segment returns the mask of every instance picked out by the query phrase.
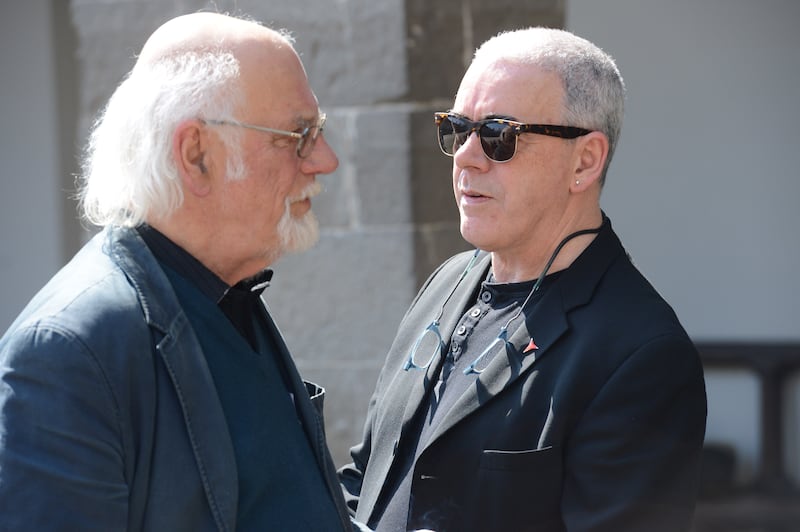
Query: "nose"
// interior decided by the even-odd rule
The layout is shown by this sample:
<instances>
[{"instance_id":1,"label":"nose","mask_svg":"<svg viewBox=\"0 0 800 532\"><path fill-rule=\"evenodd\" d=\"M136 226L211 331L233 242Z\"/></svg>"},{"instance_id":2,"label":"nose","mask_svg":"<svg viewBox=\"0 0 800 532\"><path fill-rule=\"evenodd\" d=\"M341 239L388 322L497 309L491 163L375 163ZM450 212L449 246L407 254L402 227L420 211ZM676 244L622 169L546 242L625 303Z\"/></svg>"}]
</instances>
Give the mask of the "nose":
<instances>
[{"instance_id":1,"label":"nose","mask_svg":"<svg viewBox=\"0 0 800 532\"><path fill-rule=\"evenodd\" d=\"M472 129L469 133L463 144L458 147L453 156L454 161L454 165L460 168L486 166L488 160L485 156L477 129Z\"/></svg>"},{"instance_id":2,"label":"nose","mask_svg":"<svg viewBox=\"0 0 800 532\"><path fill-rule=\"evenodd\" d=\"M323 174L328 174L334 172L338 167L339 163L338 158L332 148L328 143L323 132L317 138L312 151L308 157L302 160L304 173Z\"/></svg>"}]
</instances>

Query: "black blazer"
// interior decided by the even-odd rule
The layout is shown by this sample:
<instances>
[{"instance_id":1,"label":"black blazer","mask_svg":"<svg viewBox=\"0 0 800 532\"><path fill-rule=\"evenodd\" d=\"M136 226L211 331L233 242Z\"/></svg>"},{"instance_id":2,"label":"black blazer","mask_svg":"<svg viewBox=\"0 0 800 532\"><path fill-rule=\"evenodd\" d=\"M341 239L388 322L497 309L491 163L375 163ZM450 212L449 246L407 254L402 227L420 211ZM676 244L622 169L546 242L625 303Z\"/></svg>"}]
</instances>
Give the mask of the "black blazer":
<instances>
[{"instance_id":1,"label":"black blazer","mask_svg":"<svg viewBox=\"0 0 800 532\"><path fill-rule=\"evenodd\" d=\"M681 531L689 528L699 481L700 460L706 420L706 396L701 363L696 350L670 307L632 264L606 218L602 232L520 321L511 325L505 356L497 355L447 414L414 465L408 529L429 528L441 532L486 531ZM392 468L398 443L405 437L413 416L426 406L427 389L434 383L441 360L434 361L426 372L401 369L415 340L435 316L472 254L468 252L449 259L428 279L402 321L370 403L362 442L351 450L353 462L339 471L347 503L359 520L367 523L386 502L382 489ZM446 342L461 316L474 303L473 295L490 267L490 256L484 253L446 305L440 327ZM523 353L533 337L539 349Z\"/></svg>"}]
</instances>

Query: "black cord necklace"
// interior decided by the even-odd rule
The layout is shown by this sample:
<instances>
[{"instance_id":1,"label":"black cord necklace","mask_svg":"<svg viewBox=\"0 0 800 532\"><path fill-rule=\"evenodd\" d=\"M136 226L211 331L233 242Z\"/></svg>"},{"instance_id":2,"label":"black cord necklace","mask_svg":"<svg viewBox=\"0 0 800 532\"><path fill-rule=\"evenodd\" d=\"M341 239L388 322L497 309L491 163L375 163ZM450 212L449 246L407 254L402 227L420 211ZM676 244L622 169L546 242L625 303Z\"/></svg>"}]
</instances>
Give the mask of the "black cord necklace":
<instances>
[{"instance_id":1,"label":"black cord necklace","mask_svg":"<svg viewBox=\"0 0 800 532\"><path fill-rule=\"evenodd\" d=\"M480 374L483 370L477 369L478 363L487 355L491 352L498 343L505 345L507 341L509 325L520 316L532 297L538 290L559 253L566 244L571 240L582 235L599 233L602 228L602 222L599 227L590 229L579 230L568 235L560 242L551 255L539 277L522 304L517 311L502 327L496 339L462 372L466 375L471 374Z\"/></svg>"},{"instance_id":2,"label":"black cord necklace","mask_svg":"<svg viewBox=\"0 0 800 532\"><path fill-rule=\"evenodd\" d=\"M434 319L423 331L415 342L404 365L403 370L417 369L422 370L427 369L433 360L444 351L444 343L439 328L439 324L447 304L463 280L474 265L480 250L476 249L461 275L442 304L439 311ZM579 236L599 233L603 227L603 223L596 228L580 230L568 235L560 242L551 255L539 277L517 312L504 324L496 338L462 373L467 374L480 374L483 370L477 369L477 364L499 343L503 344L507 343L508 327L522 312L542 283L557 256L567 242ZM422 342L428 334L432 334L436 340L436 347L423 364L417 363L416 356Z\"/></svg>"}]
</instances>

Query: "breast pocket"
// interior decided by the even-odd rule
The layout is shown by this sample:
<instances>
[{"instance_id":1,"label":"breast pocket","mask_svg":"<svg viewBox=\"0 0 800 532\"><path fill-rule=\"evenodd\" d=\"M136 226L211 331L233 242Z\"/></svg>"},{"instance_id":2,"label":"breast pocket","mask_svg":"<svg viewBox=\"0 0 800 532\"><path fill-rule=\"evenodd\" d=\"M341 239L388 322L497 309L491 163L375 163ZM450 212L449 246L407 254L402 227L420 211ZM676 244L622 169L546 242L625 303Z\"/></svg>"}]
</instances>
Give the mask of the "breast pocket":
<instances>
[{"instance_id":1,"label":"breast pocket","mask_svg":"<svg viewBox=\"0 0 800 532\"><path fill-rule=\"evenodd\" d=\"M507 451L503 450L484 450L481 457L477 481L481 492L478 500L485 501L487 505L486 510L489 515L500 515L505 513L512 523L546 524L560 523L560 509L563 469L561 448L552 446L540 449Z\"/></svg>"},{"instance_id":2,"label":"breast pocket","mask_svg":"<svg viewBox=\"0 0 800 532\"><path fill-rule=\"evenodd\" d=\"M493 450L484 450L481 457L480 468L492 471L524 472L548 466L551 462L556 461L560 463L560 453L557 453L557 447L549 446L541 449L515 451Z\"/></svg>"}]
</instances>

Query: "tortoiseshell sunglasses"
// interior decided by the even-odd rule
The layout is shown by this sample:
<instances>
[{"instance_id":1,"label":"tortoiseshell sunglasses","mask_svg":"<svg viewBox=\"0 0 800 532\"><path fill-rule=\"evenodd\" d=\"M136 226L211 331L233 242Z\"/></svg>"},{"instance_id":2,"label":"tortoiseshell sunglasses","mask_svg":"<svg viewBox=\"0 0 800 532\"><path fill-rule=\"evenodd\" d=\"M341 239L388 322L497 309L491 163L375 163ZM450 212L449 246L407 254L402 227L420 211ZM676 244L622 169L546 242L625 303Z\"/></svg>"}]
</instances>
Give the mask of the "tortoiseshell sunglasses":
<instances>
[{"instance_id":1,"label":"tortoiseshell sunglasses","mask_svg":"<svg viewBox=\"0 0 800 532\"><path fill-rule=\"evenodd\" d=\"M460 115L450 112L435 112L434 117L438 132L439 146L444 154L452 157L473 132L477 132L484 152L487 158L496 162L506 162L512 159L516 152L517 138L520 134L531 133L567 139L573 139L588 134L591 130L571 126L555 125L527 124L505 119L494 118L477 121L472 121Z\"/></svg>"}]
</instances>

